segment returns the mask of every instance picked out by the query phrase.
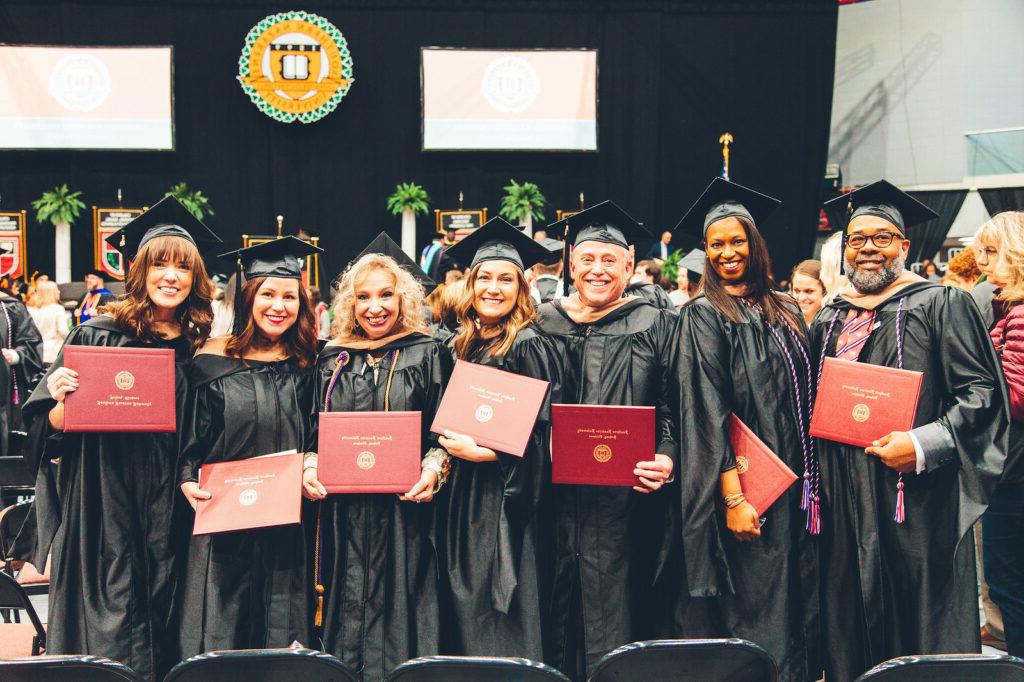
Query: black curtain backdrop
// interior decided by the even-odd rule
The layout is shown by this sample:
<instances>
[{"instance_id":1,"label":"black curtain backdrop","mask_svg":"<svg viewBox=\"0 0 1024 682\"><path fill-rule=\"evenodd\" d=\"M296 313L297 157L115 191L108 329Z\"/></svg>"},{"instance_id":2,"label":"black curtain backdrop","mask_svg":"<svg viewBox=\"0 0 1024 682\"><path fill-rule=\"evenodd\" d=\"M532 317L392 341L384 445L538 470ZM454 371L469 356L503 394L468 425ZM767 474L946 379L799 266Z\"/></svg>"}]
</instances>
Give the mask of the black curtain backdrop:
<instances>
[{"instance_id":1,"label":"black curtain backdrop","mask_svg":"<svg viewBox=\"0 0 1024 682\"><path fill-rule=\"evenodd\" d=\"M58 2L50 0L9 0L0 6L0 43L84 45L174 45L176 149L172 152L5 152L0 167L0 211L25 208L44 191L66 181L90 205L111 205L120 186L127 205L153 204L174 182L184 180L210 197L216 213L208 223L234 249L243 233L273 233L277 213L286 216L286 233L302 226L320 233L326 273L332 278L382 227L398 240L401 220L385 211L385 200L399 181L414 181L426 186L436 208L453 208L462 190L468 207L486 206L495 214L508 178L537 182L553 205L545 217L554 220L554 208L575 208L581 190L590 204L610 197L647 224L655 234L671 228L721 166L719 134L733 133L731 179L782 199L785 204L765 225L778 273L811 254L827 150L832 92L837 12L835 0L654 0L629 2L565 0L310 0L283 5L242 0ZM427 45L493 48L582 47L599 49L599 153L425 153L421 151L419 47ZM340 27L353 54L355 85L336 111L313 125L277 123L253 107L235 80L245 33L268 14L300 9L318 13ZM29 218L29 268L53 273L53 229ZM73 274L79 278L92 263L91 215L84 215L73 225ZM430 241L433 213L418 219L418 247Z\"/></svg>"},{"instance_id":2,"label":"black curtain backdrop","mask_svg":"<svg viewBox=\"0 0 1024 682\"><path fill-rule=\"evenodd\" d=\"M1024 187L1012 187L1008 188L978 189L979 193L990 216L994 216L1000 212L1009 211L1020 211L1024 210Z\"/></svg>"},{"instance_id":3,"label":"black curtain backdrop","mask_svg":"<svg viewBox=\"0 0 1024 682\"><path fill-rule=\"evenodd\" d=\"M937 218L916 226L910 229L911 244L908 259L909 264L926 259L933 259L941 247L967 195L967 190L951 190L949 191L928 191L908 192L911 196L932 209L939 214Z\"/></svg>"}]
</instances>

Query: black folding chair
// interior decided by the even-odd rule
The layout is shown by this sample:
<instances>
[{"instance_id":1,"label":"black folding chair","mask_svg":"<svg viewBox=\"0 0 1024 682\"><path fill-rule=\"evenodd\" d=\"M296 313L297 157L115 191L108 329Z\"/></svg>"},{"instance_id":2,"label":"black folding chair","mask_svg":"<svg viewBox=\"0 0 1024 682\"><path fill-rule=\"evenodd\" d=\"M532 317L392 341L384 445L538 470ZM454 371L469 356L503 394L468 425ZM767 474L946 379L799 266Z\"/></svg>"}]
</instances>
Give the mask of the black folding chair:
<instances>
[{"instance_id":1,"label":"black folding chair","mask_svg":"<svg viewBox=\"0 0 1024 682\"><path fill-rule=\"evenodd\" d=\"M386 678L387 682L568 682L568 678L560 672L542 663L520 658L440 656L431 656L413 659L396 667Z\"/></svg>"},{"instance_id":2,"label":"black folding chair","mask_svg":"<svg viewBox=\"0 0 1024 682\"><path fill-rule=\"evenodd\" d=\"M741 682L775 682L778 673L776 664L765 650L753 643L742 639L697 639L693 640L655 640L631 643L612 651L600 660L589 678L590 682L682 682L687 681L712 682L716 681Z\"/></svg>"},{"instance_id":3,"label":"black folding chair","mask_svg":"<svg viewBox=\"0 0 1024 682\"><path fill-rule=\"evenodd\" d=\"M326 653L303 648L278 649L228 650L210 652L195 656L176 665L165 678L163 682L278 682L282 680L295 680L303 682L357 682L357 676L338 659Z\"/></svg>"},{"instance_id":4,"label":"black folding chair","mask_svg":"<svg viewBox=\"0 0 1024 682\"><path fill-rule=\"evenodd\" d=\"M23 587L12 577L0 571L0 610L3 614L4 623L10 625L20 625L20 619L12 618L19 611L25 611L34 632L31 636L31 656L38 656L45 647L46 634L41 621ZM0 625L0 632L3 632L4 625ZM0 679L6 679L2 674ZM4 644L11 644L8 640Z\"/></svg>"},{"instance_id":5,"label":"black folding chair","mask_svg":"<svg viewBox=\"0 0 1024 682\"><path fill-rule=\"evenodd\" d=\"M15 540L30 510L31 502L22 502L6 508L0 511L0 558L8 559ZM9 575L15 575L9 563L5 567Z\"/></svg>"},{"instance_id":6,"label":"black folding chair","mask_svg":"<svg viewBox=\"0 0 1024 682\"><path fill-rule=\"evenodd\" d=\"M142 678L129 667L102 657L90 656L44 656L27 659L0 660L0 678L6 682L67 682L71 680L75 682L144 682Z\"/></svg>"},{"instance_id":7,"label":"black folding chair","mask_svg":"<svg viewBox=\"0 0 1024 682\"><path fill-rule=\"evenodd\" d=\"M1013 656L982 654L946 654L942 655L925 655L900 657L881 663L859 677L857 682L903 682L970 681L983 680L987 682L1024 682L1024 660Z\"/></svg>"}]
</instances>

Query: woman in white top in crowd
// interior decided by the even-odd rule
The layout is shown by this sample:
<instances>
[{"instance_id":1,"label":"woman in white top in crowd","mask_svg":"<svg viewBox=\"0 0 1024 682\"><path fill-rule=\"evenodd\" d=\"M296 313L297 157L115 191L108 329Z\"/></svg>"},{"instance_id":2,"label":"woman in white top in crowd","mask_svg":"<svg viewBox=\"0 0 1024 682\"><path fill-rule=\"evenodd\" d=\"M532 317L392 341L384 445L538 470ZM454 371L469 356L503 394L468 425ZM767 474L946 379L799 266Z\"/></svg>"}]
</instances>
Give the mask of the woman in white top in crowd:
<instances>
[{"instance_id":1,"label":"woman in white top in crowd","mask_svg":"<svg viewBox=\"0 0 1024 682\"><path fill-rule=\"evenodd\" d=\"M69 331L69 324L67 312L60 303L60 293L57 284L51 281L37 282L34 295L27 309L43 340L43 360L46 365L52 364Z\"/></svg>"}]
</instances>

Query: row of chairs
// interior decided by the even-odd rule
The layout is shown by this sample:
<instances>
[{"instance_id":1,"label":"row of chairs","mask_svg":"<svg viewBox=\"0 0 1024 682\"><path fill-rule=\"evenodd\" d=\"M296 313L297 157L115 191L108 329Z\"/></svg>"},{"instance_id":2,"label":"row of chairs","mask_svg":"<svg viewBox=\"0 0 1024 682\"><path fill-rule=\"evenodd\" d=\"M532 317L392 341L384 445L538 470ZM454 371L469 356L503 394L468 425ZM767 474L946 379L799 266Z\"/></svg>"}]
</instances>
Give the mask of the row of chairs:
<instances>
[{"instance_id":1,"label":"row of chairs","mask_svg":"<svg viewBox=\"0 0 1024 682\"><path fill-rule=\"evenodd\" d=\"M756 645L741 639L721 640L659 640L629 644L606 655L593 671L590 682L716 681L731 682L775 682L777 667L765 651ZM306 682L357 682L358 676L333 656L307 648L210 652L182 662L171 671L163 682L276 682L280 680L302 680ZM385 682L568 682L568 677L548 666L530 660L510 658L433 656L414 659L399 666L389 674ZM973 654L901 657L882 664L861 676L857 682L933 682L937 680L985 680L989 682L1024 682L1024 660L1010 656ZM141 682L141 678L127 666L94 656L46 656L0 662L0 678L8 682Z\"/></svg>"}]
</instances>

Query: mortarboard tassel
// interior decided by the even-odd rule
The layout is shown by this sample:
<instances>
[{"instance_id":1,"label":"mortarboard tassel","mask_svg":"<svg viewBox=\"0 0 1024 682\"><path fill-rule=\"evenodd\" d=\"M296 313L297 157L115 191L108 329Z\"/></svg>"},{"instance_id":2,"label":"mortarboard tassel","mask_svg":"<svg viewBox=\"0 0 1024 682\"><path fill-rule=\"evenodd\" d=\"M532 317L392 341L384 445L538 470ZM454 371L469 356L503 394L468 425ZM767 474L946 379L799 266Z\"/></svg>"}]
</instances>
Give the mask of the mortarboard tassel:
<instances>
[{"instance_id":1,"label":"mortarboard tassel","mask_svg":"<svg viewBox=\"0 0 1024 682\"><path fill-rule=\"evenodd\" d=\"M904 484L902 474L900 474L898 480L897 489L896 508L894 516L894 521L899 524L903 523L905 519Z\"/></svg>"},{"instance_id":2,"label":"mortarboard tassel","mask_svg":"<svg viewBox=\"0 0 1024 682\"><path fill-rule=\"evenodd\" d=\"M803 475L803 488L800 509L805 511L809 509L810 501L810 475L809 471L805 471Z\"/></svg>"}]
</instances>

